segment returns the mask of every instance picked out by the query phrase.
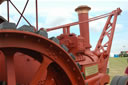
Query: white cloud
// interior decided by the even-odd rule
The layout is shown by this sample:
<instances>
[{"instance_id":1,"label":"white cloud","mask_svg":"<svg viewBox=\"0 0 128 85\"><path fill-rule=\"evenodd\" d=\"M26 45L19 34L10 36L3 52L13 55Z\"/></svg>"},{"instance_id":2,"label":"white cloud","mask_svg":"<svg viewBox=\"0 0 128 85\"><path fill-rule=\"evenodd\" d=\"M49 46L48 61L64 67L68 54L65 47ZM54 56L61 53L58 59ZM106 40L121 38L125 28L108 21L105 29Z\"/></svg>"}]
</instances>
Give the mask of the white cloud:
<instances>
[{"instance_id":1,"label":"white cloud","mask_svg":"<svg viewBox=\"0 0 128 85\"><path fill-rule=\"evenodd\" d=\"M115 53L110 52L110 57L114 57L114 55Z\"/></svg>"},{"instance_id":2,"label":"white cloud","mask_svg":"<svg viewBox=\"0 0 128 85\"><path fill-rule=\"evenodd\" d=\"M106 19L101 19L99 20L90 22L89 26L90 24L90 29L96 32L98 32L102 30L106 22Z\"/></svg>"},{"instance_id":3,"label":"white cloud","mask_svg":"<svg viewBox=\"0 0 128 85\"><path fill-rule=\"evenodd\" d=\"M108 2L110 2L110 0L103 0L105 1L101 0L61 0L62 1L58 0L38 0L39 4L39 16L46 16L47 18L48 19L44 22L48 25L51 25L51 27L54 23L56 26L58 22L61 24L64 22L64 23L69 22L70 20L69 18L71 17L74 12L75 14L74 10L78 5L87 4L91 6L92 7L92 11L95 12L107 11L110 12L114 9L116 9L118 5L120 6L119 2L117 6L116 4L116 6L110 3L109 4ZM35 6L34 2L36 1L29 1L29 4L27 8L26 7L25 15L30 15L35 17L34 11L35 12L34 4ZM26 1L27 0L12 0L12 3L13 1L15 5L16 3L16 7L22 11L24 5ZM3 14L3 12L5 12L5 9L4 9L6 5L6 3L5 1L3 5L2 3L2 6L0 10L0 13L1 11L3 16L4 15L6 18L5 14ZM11 6L11 11L9 11L13 14L11 15L15 15L17 12L13 10ZM107 2L107 3L108 4L102 5L100 5L104 3L103 2ZM119 0L113 0L111 1L113 3L112 1L121 1ZM121 0L122 2L127 0ZM62 22L60 22L58 21L64 21ZM64 1L65 3L65 4L63 3ZM93 3L91 2L93 1ZM88 3L85 3L86 2ZM49 24L50 23L52 24Z\"/></svg>"},{"instance_id":4,"label":"white cloud","mask_svg":"<svg viewBox=\"0 0 128 85\"><path fill-rule=\"evenodd\" d=\"M121 24L116 24L116 30L118 31L122 29L123 27L123 25Z\"/></svg>"},{"instance_id":5,"label":"white cloud","mask_svg":"<svg viewBox=\"0 0 128 85\"><path fill-rule=\"evenodd\" d=\"M48 16L47 14L48 18L47 16L45 23L45 26L50 26L51 27L60 25L70 23L68 22L72 22L73 17L71 12L67 12L63 11L66 9L59 9L55 11L52 11L48 12Z\"/></svg>"},{"instance_id":6,"label":"white cloud","mask_svg":"<svg viewBox=\"0 0 128 85\"><path fill-rule=\"evenodd\" d=\"M111 52L114 54L118 54L122 51L128 51L128 45L127 47L128 41L126 40L121 40L120 38L116 38L119 36L115 36L113 41L112 48Z\"/></svg>"},{"instance_id":7,"label":"white cloud","mask_svg":"<svg viewBox=\"0 0 128 85\"><path fill-rule=\"evenodd\" d=\"M57 29L59 30L56 30L48 32L48 36L49 38L54 36L55 37L61 34L62 34L63 30L62 32L62 29Z\"/></svg>"},{"instance_id":8,"label":"white cloud","mask_svg":"<svg viewBox=\"0 0 128 85\"><path fill-rule=\"evenodd\" d=\"M90 25L89 23L91 30L92 30L96 32L97 32L101 31L104 27L107 21L107 18L104 18L102 19L90 22ZM120 31L123 27L123 25L121 24L116 23L116 28L115 26L116 30L116 31Z\"/></svg>"},{"instance_id":9,"label":"white cloud","mask_svg":"<svg viewBox=\"0 0 128 85\"><path fill-rule=\"evenodd\" d=\"M70 8L66 7L62 7L58 8L60 7L57 7L53 6L55 7L50 7L46 5L40 5L40 3L43 2L45 2L45 0L43 1L38 1L40 2L39 4L39 6L40 6L38 10L39 10L39 18L44 17L44 15L46 19L45 22L42 22L44 26L45 25L47 27L55 26L68 23L71 22L72 22L72 17L73 19L72 13L74 10L72 12ZM24 14L24 16L30 16L35 17L35 7L34 9L35 5L34 7L35 4L32 4L32 2L35 3L32 1L30 1L29 5L28 5ZM19 18L19 15L17 11L10 5L10 15L12 15L11 18L11 22L17 22ZM6 12L7 13L5 9L6 9L6 3L4 2L0 8L1 8L0 10L0 14L6 18L7 18ZM14 0L12 0L16 6L20 11L21 13L23 9L23 7L25 3L25 1L25 0L23 0L24 2L23 2L24 4L17 4L19 3L23 3L21 2ZM35 21L31 23L33 23L36 21L34 20L32 21ZM40 24L39 26L41 26ZM12 20L13 19L15 20Z\"/></svg>"}]
</instances>

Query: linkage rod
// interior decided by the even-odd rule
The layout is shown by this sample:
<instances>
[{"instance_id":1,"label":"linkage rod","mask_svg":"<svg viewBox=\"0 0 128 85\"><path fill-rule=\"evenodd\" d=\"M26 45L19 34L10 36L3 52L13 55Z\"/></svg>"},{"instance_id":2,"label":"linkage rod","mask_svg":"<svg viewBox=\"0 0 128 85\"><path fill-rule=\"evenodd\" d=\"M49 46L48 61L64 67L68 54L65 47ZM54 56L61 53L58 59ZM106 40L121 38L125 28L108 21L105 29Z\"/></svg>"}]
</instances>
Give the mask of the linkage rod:
<instances>
[{"instance_id":1,"label":"linkage rod","mask_svg":"<svg viewBox=\"0 0 128 85\"><path fill-rule=\"evenodd\" d=\"M25 20L30 26L32 26L28 21L17 8L12 2L13 1L9 0L12 5L17 11Z\"/></svg>"},{"instance_id":2,"label":"linkage rod","mask_svg":"<svg viewBox=\"0 0 128 85\"><path fill-rule=\"evenodd\" d=\"M107 14L106 14L99 16L91 18L82 22L75 22L63 25L51 28L48 28L45 30L50 31L62 28L71 26L76 25L83 23L89 22L103 18L104 18L112 14L113 13L109 13Z\"/></svg>"},{"instance_id":3,"label":"linkage rod","mask_svg":"<svg viewBox=\"0 0 128 85\"><path fill-rule=\"evenodd\" d=\"M8 23L10 21L9 18L10 13L9 12L9 0L7 0L7 13Z\"/></svg>"},{"instance_id":4,"label":"linkage rod","mask_svg":"<svg viewBox=\"0 0 128 85\"><path fill-rule=\"evenodd\" d=\"M38 1L36 0L36 30L38 30Z\"/></svg>"},{"instance_id":5,"label":"linkage rod","mask_svg":"<svg viewBox=\"0 0 128 85\"><path fill-rule=\"evenodd\" d=\"M27 0L26 4L25 5L21 15L20 18L19 18L16 26L18 26L19 23L23 15L28 4L29 0Z\"/></svg>"}]
</instances>

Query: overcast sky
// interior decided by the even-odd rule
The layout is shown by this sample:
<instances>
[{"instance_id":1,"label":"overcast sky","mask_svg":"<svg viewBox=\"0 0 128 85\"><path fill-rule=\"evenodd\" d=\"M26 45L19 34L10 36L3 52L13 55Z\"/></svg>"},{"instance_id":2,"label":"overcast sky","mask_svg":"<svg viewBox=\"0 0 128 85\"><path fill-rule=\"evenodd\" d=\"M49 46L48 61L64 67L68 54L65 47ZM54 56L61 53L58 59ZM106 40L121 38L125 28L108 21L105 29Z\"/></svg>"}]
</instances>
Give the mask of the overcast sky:
<instances>
[{"instance_id":1,"label":"overcast sky","mask_svg":"<svg viewBox=\"0 0 128 85\"><path fill-rule=\"evenodd\" d=\"M120 52L122 50L128 50L128 42L127 38L128 34L128 0L38 0L39 6L39 27L42 27L47 28L65 24L70 22L74 22L78 21L78 17L76 12L73 10L80 5L87 5L91 7L91 11L89 13L89 17L92 17L107 13L112 11L119 7L123 10L123 11L119 17L118 18L116 26L116 30L115 33L112 47L111 54L116 54ZM93 49L95 46L98 40L104 25L106 21L106 18L100 20L92 22L88 25L90 25L90 41ZM30 0L25 12L24 15L28 20L28 21L32 23L32 25L35 25L35 10L34 5L35 0ZM11 22L15 22L16 23L19 17L19 15L11 5L10 6L10 14ZM22 13L23 8L25 4L26 0L11 0ZM0 7L0 15L1 15L6 18L6 2L4 2ZM51 32L50 31L49 36L56 36L63 32L60 30L56 30L58 31ZM74 27L73 26L71 31L74 32L78 35L79 35L78 25ZM24 24L28 24L22 19L19 25L19 27ZM74 29L76 30L73 30Z\"/></svg>"}]
</instances>

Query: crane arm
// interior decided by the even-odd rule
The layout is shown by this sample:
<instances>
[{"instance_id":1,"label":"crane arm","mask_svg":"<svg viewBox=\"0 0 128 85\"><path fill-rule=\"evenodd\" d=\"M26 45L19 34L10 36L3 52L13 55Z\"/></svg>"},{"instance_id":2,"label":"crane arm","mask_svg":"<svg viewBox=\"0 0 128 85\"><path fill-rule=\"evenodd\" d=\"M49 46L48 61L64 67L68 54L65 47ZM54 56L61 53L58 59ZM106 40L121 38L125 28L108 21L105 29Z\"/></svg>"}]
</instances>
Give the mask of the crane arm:
<instances>
[{"instance_id":1,"label":"crane arm","mask_svg":"<svg viewBox=\"0 0 128 85\"><path fill-rule=\"evenodd\" d=\"M118 10L114 10L110 16L109 14L109 16L103 30L98 42L95 49L95 53L99 52L102 53L100 52L107 54L105 55L109 55L112 43L114 33L115 29L116 22L117 20L117 16L121 13L121 9L119 8L116 9ZM106 37L109 39L105 40L105 38ZM105 41L105 42L102 41L106 40Z\"/></svg>"},{"instance_id":2,"label":"crane arm","mask_svg":"<svg viewBox=\"0 0 128 85\"><path fill-rule=\"evenodd\" d=\"M113 15L112 13L108 18L103 30L101 35L99 39L95 49L94 52L98 57L99 58L98 63L99 61L99 66L100 68L99 67L100 72L106 73L107 72L107 68L106 70L107 66L109 57L112 44L113 37L114 35L115 27L117 19L117 17L121 12L122 10L119 8L116 9L118 10L113 11Z\"/></svg>"}]
</instances>

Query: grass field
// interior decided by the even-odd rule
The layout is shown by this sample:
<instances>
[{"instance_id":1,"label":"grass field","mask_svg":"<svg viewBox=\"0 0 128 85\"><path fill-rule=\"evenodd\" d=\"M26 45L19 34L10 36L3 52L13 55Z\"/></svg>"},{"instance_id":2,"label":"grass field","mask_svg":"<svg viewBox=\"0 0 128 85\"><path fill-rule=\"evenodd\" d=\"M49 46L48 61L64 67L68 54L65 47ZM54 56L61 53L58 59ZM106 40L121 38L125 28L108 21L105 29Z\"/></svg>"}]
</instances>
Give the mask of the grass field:
<instances>
[{"instance_id":1,"label":"grass field","mask_svg":"<svg viewBox=\"0 0 128 85\"><path fill-rule=\"evenodd\" d=\"M110 78L111 80L113 76L118 75L124 75L125 68L128 66L127 59L128 58L109 58L109 65L110 71L109 72Z\"/></svg>"}]
</instances>

